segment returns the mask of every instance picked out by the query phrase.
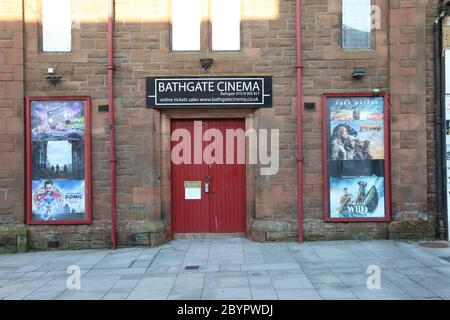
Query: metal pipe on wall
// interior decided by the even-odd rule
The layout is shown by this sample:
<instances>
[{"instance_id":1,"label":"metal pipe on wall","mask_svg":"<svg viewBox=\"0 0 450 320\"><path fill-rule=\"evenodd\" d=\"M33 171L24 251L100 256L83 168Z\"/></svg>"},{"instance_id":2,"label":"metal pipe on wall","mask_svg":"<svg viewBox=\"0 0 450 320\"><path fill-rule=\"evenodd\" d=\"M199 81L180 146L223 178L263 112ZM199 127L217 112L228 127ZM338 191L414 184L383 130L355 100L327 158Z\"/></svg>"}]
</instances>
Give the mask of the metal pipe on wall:
<instances>
[{"instance_id":1,"label":"metal pipe on wall","mask_svg":"<svg viewBox=\"0 0 450 320\"><path fill-rule=\"evenodd\" d=\"M442 61L442 19L446 16L447 10L446 8L450 2L450 0L440 1L438 12L438 15L435 20L434 30L435 34L435 93L436 113L435 124L436 158L436 212L438 239L444 241L446 237L445 212L444 204L446 200L443 195L444 195L446 190L443 177L446 176L445 163L445 155L443 142L444 140L444 129L443 125L445 116L443 105L443 96L442 92L443 88L443 81L444 67Z\"/></svg>"},{"instance_id":2,"label":"metal pipe on wall","mask_svg":"<svg viewBox=\"0 0 450 320\"><path fill-rule=\"evenodd\" d=\"M114 250L117 246L117 237L116 222L117 218L116 205L116 165L115 136L114 93L114 71L115 69L113 59L114 33L115 5L114 0L109 0L108 13L108 86L109 119L110 158L111 182L111 235L112 247Z\"/></svg>"},{"instance_id":3,"label":"metal pipe on wall","mask_svg":"<svg viewBox=\"0 0 450 320\"><path fill-rule=\"evenodd\" d=\"M297 170L298 192L298 242L304 242L303 225L303 156L302 126L302 106L303 102L302 81L302 69L303 69L301 53L301 7L300 0L296 0L296 58L297 80Z\"/></svg>"}]
</instances>

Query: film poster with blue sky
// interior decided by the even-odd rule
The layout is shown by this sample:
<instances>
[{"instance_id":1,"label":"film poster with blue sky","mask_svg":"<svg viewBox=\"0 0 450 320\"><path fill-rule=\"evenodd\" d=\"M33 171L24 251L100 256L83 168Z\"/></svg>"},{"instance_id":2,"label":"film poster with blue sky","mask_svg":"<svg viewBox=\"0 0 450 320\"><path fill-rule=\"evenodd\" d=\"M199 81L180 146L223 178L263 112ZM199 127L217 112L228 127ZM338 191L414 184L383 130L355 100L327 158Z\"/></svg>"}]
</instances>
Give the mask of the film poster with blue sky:
<instances>
[{"instance_id":1,"label":"film poster with blue sky","mask_svg":"<svg viewBox=\"0 0 450 320\"><path fill-rule=\"evenodd\" d=\"M86 221L86 212L85 203L86 199L85 166L85 100L68 100L56 101L50 100L48 101L32 101L30 107L31 124L32 200L32 221Z\"/></svg>"},{"instance_id":2,"label":"film poster with blue sky","mask_svg":"<svg viewBox=\"0 0 450 320\"><path fill-rule=\"evenodd\" d=\"M327 142L328 202L329 218L336 219L361 219L386 218L385 197L385 166L384 97L327 97L326 101L327 109Z\"/></svg>"}]
</instances>

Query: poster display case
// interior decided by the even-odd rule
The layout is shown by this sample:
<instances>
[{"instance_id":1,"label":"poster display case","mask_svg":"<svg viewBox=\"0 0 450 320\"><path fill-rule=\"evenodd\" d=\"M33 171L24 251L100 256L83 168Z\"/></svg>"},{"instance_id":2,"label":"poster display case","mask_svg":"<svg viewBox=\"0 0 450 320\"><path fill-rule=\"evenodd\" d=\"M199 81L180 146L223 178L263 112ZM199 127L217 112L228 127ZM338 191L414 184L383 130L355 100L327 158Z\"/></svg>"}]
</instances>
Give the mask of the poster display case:
<instances>
[{"instance_id":1,"label":"poster display case","mask_svg":"<svg viewBox=\"0 0 450 320\"><path fill-rule=\"evenodd\" d=\"M90 97L27 97L26 102L26 190L27 224L91 224L91 177L90 104Z\"/></svg>"},{"instance_id":2,"label":"poster display case","mask_svg":"<svg viewBox=\"0 0 450 320\"><path fill-rule=\"evenodd\" d=\"M351 222L390 221L391 217L390 198L390 160L389 103L388 96L383 93L377 95L357 93L359 94L324 94L323 99L323 123L324 207L325 221L332 222Z\"/></svg>"}]
</instances>

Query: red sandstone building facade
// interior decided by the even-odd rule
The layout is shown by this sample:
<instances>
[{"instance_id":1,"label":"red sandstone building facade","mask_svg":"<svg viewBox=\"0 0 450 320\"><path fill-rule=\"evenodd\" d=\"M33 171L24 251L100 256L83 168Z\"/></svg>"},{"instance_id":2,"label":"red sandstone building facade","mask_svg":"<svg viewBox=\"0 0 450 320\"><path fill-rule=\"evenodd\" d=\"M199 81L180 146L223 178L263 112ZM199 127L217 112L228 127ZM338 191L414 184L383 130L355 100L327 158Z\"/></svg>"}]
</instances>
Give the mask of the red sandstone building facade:
<instances>
[{"instance_id":1,"label":"red sandstone building facade","mask_svg":"<svg viewBox=\"0 0 450 320\"><path fill-rule=\"evenodd\" d=\"M114 245L156 245L187 234L242 234L255 241L367 239L435 239L444 232L445 219L436 204L435 71L435 41L433 25L438 8L438 1L360 1L356 8L351 0L296 1L292 0L252 0L230 1L229 6L238 8L238 15L220 6L220 1L201 0L192 2L187 13L179 0L61 1L59 14L52 19L46 0L2 0L0 7L0 238L2 249L96 248ZM275 174L262 175L263 163L249 163L249 143L245 146L247 162L230 165L175 165L171 156L176 144L172 135L177 128L194 134L199 122L202 135L208 128L224 133L229 129L278 131L279 165ZM214 85L226 79L229 91L236 91L236 81L246 80L267 96L262 104L193 103L165 105L158 97L158 82L214 80ZM65 215L77 214L76 190L64 191L54 199L46 198L45 188L63 188L78 179L83 181L83 218L58 221L46 207L59 201ZM362 160L361 153L349 152L355 145L333 142L338 133L337 124L351 132L359 120L358 130L373 137L371 155ZM40 117L44 117L49 130L58 130L47 119L51 116L66 125L59 131L83 129L83 138L45 140L46 157L38 155ZM352 210L371 210L367 204L361 209L362 198L380 201L373 207L374 217L350 214ZM67 100L83 112L70 114L58 111ZM69 145L74 155L69 164L57 163ZM39 205L43 207L45 219L33 217ZM39 175L34 161L41 161L47 168ZM369 28L364 18L364 5L369 6ZM333 215L337 202L343 216ZM69 177L76 167L81 177ZM347 168L344 160L353 161L354 165ZM198 99L193 92L186 99ZM365 104L372 107L368 116ZM218 12L231 15L224 19ZM371 184L380 183L377 191Z\"/></svg>"}]
</instances>

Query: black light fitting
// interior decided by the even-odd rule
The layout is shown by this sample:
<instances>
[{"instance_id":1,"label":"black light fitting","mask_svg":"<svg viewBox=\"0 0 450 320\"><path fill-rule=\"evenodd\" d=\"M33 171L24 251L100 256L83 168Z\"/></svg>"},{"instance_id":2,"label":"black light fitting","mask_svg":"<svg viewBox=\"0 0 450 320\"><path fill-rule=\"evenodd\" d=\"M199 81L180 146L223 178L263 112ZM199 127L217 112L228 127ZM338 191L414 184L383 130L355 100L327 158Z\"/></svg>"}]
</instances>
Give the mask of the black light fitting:
<instances>
[{"instance_id":1,"label":"black light fitting","mask_svg":"<svg viewBox=\"0 0 450 320\"><path fill-rule=\"evenodd\" d=\"M211 58L201 58L200 61L202 68L204 68L206 71L211 67L213 63L213 59Z\"/></svg>"},{"instance_id":2,"label":"black light fitting","mask_svg":"<svg viewBox=\"0 0 450 320\"><path fill-rule=\"evenodd\" d=\"M352 78L356 79L360 79L364 77L365 75L366 77L365 69L361 68L355 68L352 74Z\"/></svg>"}]
</instances>

